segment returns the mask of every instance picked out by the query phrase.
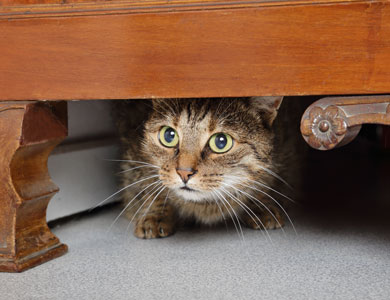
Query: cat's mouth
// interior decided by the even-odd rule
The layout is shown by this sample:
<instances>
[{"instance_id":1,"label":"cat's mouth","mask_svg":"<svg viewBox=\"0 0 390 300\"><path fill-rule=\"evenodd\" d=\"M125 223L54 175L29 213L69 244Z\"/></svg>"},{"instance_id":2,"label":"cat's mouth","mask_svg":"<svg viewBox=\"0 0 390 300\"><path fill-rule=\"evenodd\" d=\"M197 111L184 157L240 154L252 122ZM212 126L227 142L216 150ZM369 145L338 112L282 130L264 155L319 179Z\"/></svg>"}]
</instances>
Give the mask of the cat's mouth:
<instances>
[{"instance_id":1,"label":"cat's mouth","mask_svg":"<svg viewBox=\"0 0 390 300\"><path fill-rule=\"evenodd\" d=\"M192 192L195 192L195 190L188 187L188 186L184 186L179 189L188 191Z\"/></svg>"},{"instance_id":2,"label":"cat's mouth","mask_svg":"<svg viewBox=\"0 0 390 300\"><path fill-rule=\"evenodd\" d=\"M206 199L210 198L210 195L200 190L194 189L185 185L182 186L175 189L176 194L181 198L181 199L189 201L200 202L204 201Z\"/></svg>"}]
</instances>

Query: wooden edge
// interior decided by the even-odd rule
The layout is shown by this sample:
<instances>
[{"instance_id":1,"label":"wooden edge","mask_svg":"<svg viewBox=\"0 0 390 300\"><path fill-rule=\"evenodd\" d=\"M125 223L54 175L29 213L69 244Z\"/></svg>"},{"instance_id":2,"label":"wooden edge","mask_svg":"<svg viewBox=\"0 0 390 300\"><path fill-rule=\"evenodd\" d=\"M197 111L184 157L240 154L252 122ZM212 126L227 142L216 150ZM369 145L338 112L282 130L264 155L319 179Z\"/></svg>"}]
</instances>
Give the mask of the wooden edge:
<instances>
[{"instance_id":1,"label":"wooden edge","mask_svg":"<svg viewBox=\"0 0 390 300\"><path fill-rule=\"evenodd\" d=\"M31 4L21 5L1 6L0 0L0 19L10 19L29 18L82 16L107 14L129 14L174 12L187 11L210 10L239 9L248 8L274 7L285 6L320 5L358 3L388 3L388 0L378 0L374 1L360 0L322 0L312 1L308 0L280 1L213 1L209 0L203 1L186 1L178 0L176 1L124 1L102 2L87 2L64 4L53 3L51 4Z\"/></svg>"},{"instance_id":2,"label":"wooden edge","mask_svg":"<svg viewBox=\"0 0 390 300\"><path fill-rule=\"evenodd\" d=\"M0 271L3 272L11 272L9 273L23 272L34 267L56 258L60 257L68 252L68 246L64 244L57 244L49 249L44 249L40 252L34 253L30 256L22 258L21 260L12 260L6 261L0 260Z\"/></svg>"},{"instance_id":3,"label":"wooden edge","mask_svg":"<svg viewBox=\"0 0 390 300\"><path fill-rule=\"evenodd\" d=\"M308 107L303 116L301 122L301 133L306 142L312 147L318 150L329 150L346 144L350 142L356 137L360 130L362 124L375 124L390 125L390 95L383 96L367 96L345 97L327 97L319 100Z\"/></svg>"}]
</instances>

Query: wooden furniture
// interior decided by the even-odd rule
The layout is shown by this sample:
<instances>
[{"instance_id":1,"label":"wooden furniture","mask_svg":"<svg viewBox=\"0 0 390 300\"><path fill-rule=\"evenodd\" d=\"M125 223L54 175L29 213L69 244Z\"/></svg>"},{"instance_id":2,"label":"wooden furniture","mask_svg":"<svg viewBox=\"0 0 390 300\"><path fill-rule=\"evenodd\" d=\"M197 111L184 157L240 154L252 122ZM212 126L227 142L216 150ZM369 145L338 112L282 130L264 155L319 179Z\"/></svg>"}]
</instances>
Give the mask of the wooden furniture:
<instances>
[{"instance_id":1,"label":"wooden furniture","mask_svg":"<svg viewBox=\"0 0 390 300\"><path fill-rule=\"evenodd\" d=\"M47 100L61 100L116 99L166 97L234 97L260 95L366 95L390 93L390 2L386 0L375 1L361 0L279 1L207 0L134 1L47 0L0 0L0 97L1 103L0 128L3 173L0 185L1 194L0 223L0 271L20 271L64 253L66 249L48 229L45 222L45 210L50 197L57 190L47 176L46 161L51 150L66 134L66 111L64 105L51 105ZM329 149L348 141L356 135L361 123L374 122L389 125L389 97L361 98L322 100L309 108L302 121L302 133L312 146L321 149Z\"/></svg>"},{"instance_id":2,"label":"wooden furniture","mask_svg":"<svg viewBox=\"0 0 390 300\"><path fill-rule=\"evenodd\" d=\"M64 139L67 133L65 108L61 103L51 106L38 102L14 101L16 102L0 102L0 133L2 144L0 151L2 168L0 186L0 271L20 271L58 256L67 251L67 246L60 243L58 239L51 233L46 223L46 209L50 199L59 190L49 177L47 167L47 160L50 153L58 143Z\"/></svg>"}]
</instances>

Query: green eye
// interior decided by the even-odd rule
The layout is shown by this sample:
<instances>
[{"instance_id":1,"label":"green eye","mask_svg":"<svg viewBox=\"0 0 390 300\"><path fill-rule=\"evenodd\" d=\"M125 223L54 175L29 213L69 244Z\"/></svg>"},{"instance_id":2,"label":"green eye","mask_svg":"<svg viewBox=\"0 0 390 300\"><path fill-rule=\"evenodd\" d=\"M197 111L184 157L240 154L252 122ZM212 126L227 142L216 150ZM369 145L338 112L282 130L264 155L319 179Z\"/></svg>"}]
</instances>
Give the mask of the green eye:
<instances>
[{"instance_id":1,"label":"green eye","mask_svg":"<svg viewBox=\"0 0 390 300\"><path fill-rule=\"evenodd\" d=\"M217 133L212 136L211 137L209 141L209 145L212 151L216 153L224 153L228 151L232 148L233 144L233 140L231 136L227 134L223 133Z\"/></svg>"},{"instance_id":2,"label":"green eye","mask_svg":"<svg viewBox=\"0 0 390 300\"><path fill-rule=\"evenodd\" d=\"M158 136L160 142L163 146L171 148L176 146L178 144L179 140L179 138L177 132L172 128L168 126L165 126L159 131Z\"/></svg>"}]
</instances>

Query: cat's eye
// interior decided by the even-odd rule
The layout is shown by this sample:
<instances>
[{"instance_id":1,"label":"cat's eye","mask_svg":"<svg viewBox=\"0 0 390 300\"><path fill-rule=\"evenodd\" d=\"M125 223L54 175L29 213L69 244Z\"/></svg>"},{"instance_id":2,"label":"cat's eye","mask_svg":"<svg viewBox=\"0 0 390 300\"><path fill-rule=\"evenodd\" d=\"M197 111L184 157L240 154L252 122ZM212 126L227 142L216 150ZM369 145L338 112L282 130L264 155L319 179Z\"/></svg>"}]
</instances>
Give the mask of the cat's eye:
<instances>
[{"instance_id":1,"label":"cat's eye","mask_svg":"<svg viewBox=\"0 0 390 300\"><path fill-rule=\"evenodd\" d=\"M162 127L158 134L158 137L160 142L163 146L171 148L176 146L178 144L179 140L179 138L177 132L172 128L168 126L163 126L165 127Z\"/></svg>"},{"instance_id":2,"label":"cat's eye","mask_svg":"<svg viewBox=\"0 0 390 300\"><path fill-rule=\"evenodd\" d=\"M209 141L209 145L212 151L216 153L224 153L228 151L232 148L233 144L233 140L231 136L227 134L223 133L217 133L213 135L212 135Z\"/></svg>"}]
</instances>

